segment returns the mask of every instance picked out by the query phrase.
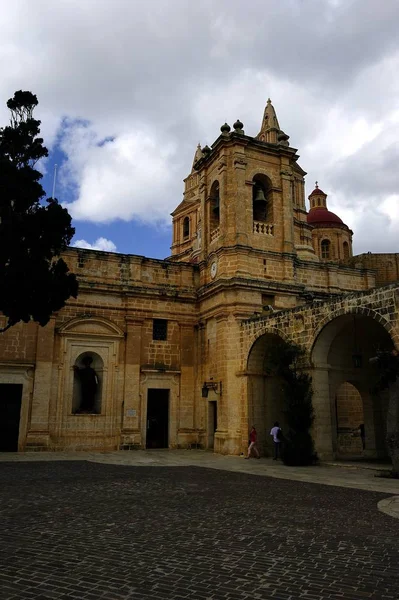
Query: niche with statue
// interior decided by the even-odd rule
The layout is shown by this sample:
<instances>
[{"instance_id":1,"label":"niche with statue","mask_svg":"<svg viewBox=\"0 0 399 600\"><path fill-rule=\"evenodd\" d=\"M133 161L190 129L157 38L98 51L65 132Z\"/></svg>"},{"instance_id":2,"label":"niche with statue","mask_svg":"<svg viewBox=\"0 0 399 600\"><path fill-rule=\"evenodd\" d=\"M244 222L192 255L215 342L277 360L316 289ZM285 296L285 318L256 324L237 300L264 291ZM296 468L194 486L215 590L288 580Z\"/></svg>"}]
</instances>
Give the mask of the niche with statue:
<instances>
[{"instance_id":1,"label":"niche with statue","mask_svg":"<svg viewBox=\"0 0 399 600\"><path fill-rule=\"evenodd\" d=\"M94 352L84 352L78 356L73 366L74 374L73 390L72 409L72 414L101 414L102 394L102 388L104 364L102 358Z\"/></svg>"}]
</instances>

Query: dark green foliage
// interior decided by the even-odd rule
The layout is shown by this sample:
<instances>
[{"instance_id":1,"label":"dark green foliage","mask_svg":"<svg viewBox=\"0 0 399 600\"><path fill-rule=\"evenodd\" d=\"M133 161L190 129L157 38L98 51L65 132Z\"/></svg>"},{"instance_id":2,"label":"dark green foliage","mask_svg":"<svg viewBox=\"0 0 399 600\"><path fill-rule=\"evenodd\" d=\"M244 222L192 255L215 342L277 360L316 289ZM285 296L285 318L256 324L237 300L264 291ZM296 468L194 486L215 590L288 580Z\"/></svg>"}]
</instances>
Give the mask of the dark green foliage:
<instances>
[{"instance_id":1,"label":"dark green foliage","mask_svg":"<svg viewBox=\"0 0 399 600\"><path fill-rule=\"evenodd\" d=\"M305 465L314 464L317 459L310 431L314 418L314 414L312 402L312 382L311 377L300 369L299 363L303 355L302 350L295 345L281 341L279 344L273 345L272 349L266 359L270 372L281 379L285 401L285 413L288 430L284 437L283 462L288 465Z\"/></svg>"},{"instance_id":2,"label":"dark green foliage","mask_svg":"<svg viewBox=\"0 0 399 600\"><path fill-rule=\"evenodd\" d=\"M397 350L391 350L389 351L379 351L374 358L370 359L370 363L374 368L377 375L375 384L372 391L376 393L380 392L388 388L393 384L394 384L399 376L399 358Z\"/></svg>"},{"instance_id":3,"label":"dark green foliage","mask_svg":"<svg viewBox=\"0 0 399 600\"><path fill-rule=\"evenodd\" d=\"M27 322L33 320L44 326L53 312L63 307L68 298L77 296L78 287L75 275L70 273L66 264L58 255L66 248L75 233L67 210L61 207L55 199L47 199L45 204L40 204L45 194L40 182L42 174L34 168L37 161L49 155L39 135L40 121L33 119L33 111L38 102L36 96L29 92L19 91L6 103L11 112L11 122L9 126L0 129L0 310L8 319L6 329L21 321Z\"/></svg>"}]
</instances>

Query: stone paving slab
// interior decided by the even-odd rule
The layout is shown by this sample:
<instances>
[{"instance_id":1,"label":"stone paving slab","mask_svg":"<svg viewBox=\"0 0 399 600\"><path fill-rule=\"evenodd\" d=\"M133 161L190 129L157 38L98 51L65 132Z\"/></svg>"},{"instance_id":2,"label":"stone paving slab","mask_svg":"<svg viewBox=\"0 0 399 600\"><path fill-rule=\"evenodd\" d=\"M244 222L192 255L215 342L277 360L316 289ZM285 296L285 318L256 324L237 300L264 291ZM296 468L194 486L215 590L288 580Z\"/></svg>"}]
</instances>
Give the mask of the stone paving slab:
<instances>
[{"instance_id":1,"label":"stone paving slab","mask_svg":"<svg viewBox=\"0 0 399 600\"><path fill-rule=\"evenodd\" d=\"M396 600L399 596L399 521L375 509L378 502L384 498L381 493L291 480L198 466L132 466L68 460L0 461L0 600L267 600ZM245 461L246 469L259 469L259 462Z\"/></svg>"},{"instance_id":2,"label":"stone paving slab","mask_svg":"<svg viewBox=\"0 0 399 600\"><path fill-rule=\"evenodd\" d=\"M399 496L395 496L385 499L378 502L378 509L387 514L394 517L399 519Z\"/></svg>"},{"instance_id":3,"label":"stone paving slab","mask_svg":"<svg viewBox=\"0 0 399 600\"><path fill-rule=\"evenodd\" d=\"M333 463L307 467L290 467L283 465L280 461L264 458L246 461L243 457L222 455L200 450L169 450L165 450L98 452L76 452L0 453L0 461L64 461L79 460L109 464L131 466L199 466L214 469L253 474L281 479L318 483L327 485L381 492L399 495L399 480L380 477L376 477L377 472L387 470L387 465L383 463L379 465L375 463L350 463L345 467L345 463L335 464Z\"/></svg>"}]
</instances>

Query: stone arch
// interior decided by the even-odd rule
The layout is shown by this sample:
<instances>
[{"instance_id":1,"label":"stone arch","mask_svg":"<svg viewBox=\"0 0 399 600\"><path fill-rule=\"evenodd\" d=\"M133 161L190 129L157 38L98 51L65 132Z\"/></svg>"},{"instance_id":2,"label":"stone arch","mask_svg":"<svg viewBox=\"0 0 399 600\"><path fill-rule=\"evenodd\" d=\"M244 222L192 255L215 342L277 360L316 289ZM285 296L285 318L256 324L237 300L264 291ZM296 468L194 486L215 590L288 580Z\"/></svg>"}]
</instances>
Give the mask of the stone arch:
<instances>
[{"instance_id":1,"label":"stone arch","mask_svg":"<svg viewBox=\"0 0 399 600\"><path fill-rule=\"evenodd\" d=\"M386 456L385 438L387 405L387 393L375 395L372 391L378 378L378 372L369 367L369 359L375 356L377 350L390 350L395 346L391 335L392 327L383 317L374 311L363 307L338 310L320 324L311 351L311 360L313 367L313 385L316 410L316 436L318 445L329 447L335 456L342 454L339 420L337 415L336 396L343 384L349 383L357 389L362 398L364 423L367 440L367 445L364 456L375 458Z\"/></svg>"},{"instance_id":2,"label":"stone arch","mask_svg":"<svg viewBox=\"0 0 399 600\"><path fill-rule=\"evenodd\" d=\"M63 336L88 335L96 337L111 337L124 338L124 332L113 322L105 318L89 314L84 314L82 315L71 319L58 328L58 333Z\"/></svg>"},{"instance_id":3,"label":"stone arch","mask_svg":"<svg viewBox=\"0 0 399 600\"><path fill-rule=\"evenodd\" d=\"M104 364L103 360L100 355L93 351L83 351L76 359L74 363L74 378L72 404L72 414L101 414Z\"/></svg>"},{"instance_id":4,"label":"stone arch","mask_svg":"<svg viewBox=\"0 0 399 600\"><path fill-rule=\"evenodd\" d=\"M392 324L390 323L381 315L375 310L360 306L356 306L352 307L342 308L336 310L321 320L314 332L312 345L310 349L310 354L312 357L315 346L320 335L324 328L335 319L342 316L356 314L371 318L382 325L391 338L394 345L399 350L399 335Z\"/></svg>"},{"instance_id":5,"label":"stone arch","mask_svg":"<svg viewBox=\"0 0 399 600\"><path fill-rule=\"evenodd\" d=\"M248 169L247 174L247 182L252 181L258 176L264 178L270 182L270 187L275 187L279 184L276 176L273 182L273 175L275 175L266 168L264 168L260 165L255 165L255 163L252 167Z\"/></svg>"},{"instance_id":6,"label":"stone arch","mask_svg":"<svg viewBox=\"0 0 399 600\"><path fill-rule=\"evenodd\" d=\"M276 336L280 338L284 341L288 343L292 341L285 331L276 326L270 327L270 325L265 325L264 327L254 333L246 336L247 340L245 345L243 349L242 358L242 367L245 372L248 367L248 363L249 355L256 342L265 335L271 335Z\"/></svg>"},{"instance_id":7,"label":"stone arch","mask_svg":"<svg viewBox=\"0 0 399 600\"><path fill-rule=\"evenodd\" d=\"M258 446L261 454L271 455L272 449L272 442L269 434L274 422L278 420L284 429L284 402L282 392L282 382L273 372L268 364L267 355L272 350L273 346L283 344L285 340L275 332L268 331L257 336L249 350L246 363L247 385L247 399L248 431L253 424L256 428L258 433Z\"/></svg>"}]
</instances>

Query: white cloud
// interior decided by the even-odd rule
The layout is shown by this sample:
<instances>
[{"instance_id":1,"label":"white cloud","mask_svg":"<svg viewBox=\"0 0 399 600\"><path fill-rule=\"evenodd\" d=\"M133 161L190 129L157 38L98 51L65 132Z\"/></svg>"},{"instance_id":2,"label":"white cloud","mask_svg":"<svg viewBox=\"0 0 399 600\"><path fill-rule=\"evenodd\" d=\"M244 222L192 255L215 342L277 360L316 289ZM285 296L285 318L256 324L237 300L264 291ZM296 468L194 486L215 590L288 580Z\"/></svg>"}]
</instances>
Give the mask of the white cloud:
<instances>
[{"instance_id":1,"label":"white cloud","mask_svg":"<svg viewBox=\"0 0 399 600\"><path fill-rule=\"evenodd\" d=\"M111 140L101 141L92 125L79 122L72 122L67 124L60 141L60 146L68 157L67 163L62 167L61 180L63 186L75 186L77 191L77 199L66 205L74 219L104 223L117 219L128 221L134 218L148 223L169 220L169 214L178 201L173 191L176 180L171 164L177 148L157 138L156 133L140 131L123 133Z\"/></svg>"},{"instance_id":2,"label":"white cloud","mask_svg":"<svg viewBox=\"0 0 399 600\"><path fill-rule=\"evenodd\" d=\"M42 119L42 132L49 147L58 140L67 157L67 163L59 166L59 186L75 220L107 223L118 219L157 224L167 222L171 210L182 200L182 180L189 171L197 142L211 144L218 135L220 124L241 119L249 136L258 132L266 99L272 97L282 127L290 137L291 145L299 149L301 167L308 171L307 188L309 194L316 179L329 195L329 207L349 220L355 234L356 249L377 251L386 246L387 231L399 237L399 225L394 201L389 200L399 188L397 171L399 95L399 40L397 33L399 10L398 0L385 0L377 6L374 0L285 0L269 0L252 0L250 12L242 0L203 0L198 4L180 0L115 0L111 2L92 0L59 0L56 5L50 0L17 0L0 13L2 36L0 43L0 124L8 119L4 103L17 89L30 89L39 96L38 117Z\"/></svg>"},{"instance_id":3,"label":"white cloud","mask_svg":"<svg viewBox=\"0 0 399 600\"><path fill-rule=\"evenodd\" d=\"M98 250L110 252L116 252L117 248L115 244L110 240L103 237L99 237L93 244L91 244L85 240L78 240L73 243L73 247L81 248L83 249Z\"/></svg>"}]
</instances>

